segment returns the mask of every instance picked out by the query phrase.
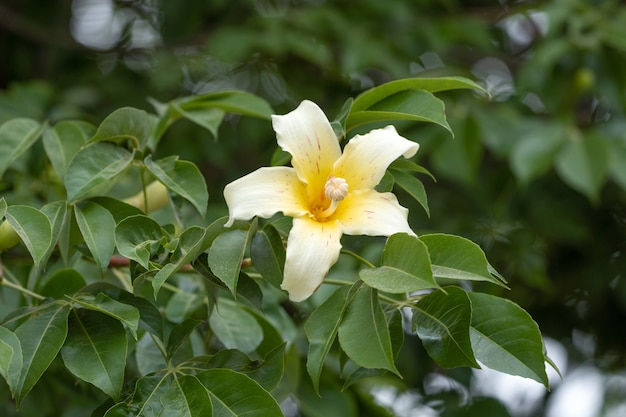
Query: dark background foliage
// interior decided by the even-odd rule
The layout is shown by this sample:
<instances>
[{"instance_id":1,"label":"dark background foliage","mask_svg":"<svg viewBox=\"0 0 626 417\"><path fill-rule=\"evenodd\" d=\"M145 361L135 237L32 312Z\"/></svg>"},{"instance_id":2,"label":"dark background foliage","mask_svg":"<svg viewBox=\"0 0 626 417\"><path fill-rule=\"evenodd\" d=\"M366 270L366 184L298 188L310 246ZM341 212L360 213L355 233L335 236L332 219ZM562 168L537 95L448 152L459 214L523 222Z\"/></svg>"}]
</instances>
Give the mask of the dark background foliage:
<instances>
[{"instance_id":1,"label":"dark background foliage","mask_svg":"<svg viewBox=\"0 0 626 417\"><path fill-rule=\"evenodd\" d=\"M312 99L334 118L345 99L375 85L395 79L416 76L463 75L481 82L491 94L490 98L466 91L443 95L455 139L439 127L400 124L403 134L422 144L418 160L432 171L438 182L425 178L431 216L411 205L411 222L416 232L441 231L465 236L482 245L493 265L508 279L511 289L504 295L528 310L557 351L564 376L563 384L556 378L554 392L542 394L527 407L508 405L508 411L488 394L503 399L495 388L476 390L469 370L436 370L417 342L409 339L398 368L407 370L406 383L413 388L414 411L427 406L443 415L550 415L550 401L580 368L600 376L602 415L620 415L626 394L626 180L626 5L616 0L513 1L397 0L241 0L184 1L150 0L60 0L40 1L4 0L0 7L0 123L19 115L54 122L78 117L97 123L117 107L130 106L152 110L149 98L165 101L181 96L235 88L258 94L272 104L276 113L291 111L302 99ZM207 132L183 120L168 132L160 151L197 162L208 181L211 202L209 217L224 213L222 186L234 178L269 163L275 148L274 134L267 122L231 116L220 130L217 145ZM14 179L0 179L0 193L26 202L45 198L45 185L27 180L38 176L42 166L34 156L18 188ZM80 402L80 387L61 395L65 404L47 405L70 409L72 402ZM465 394L476 395L468 412Z\"/></svg>"}]
</instances>

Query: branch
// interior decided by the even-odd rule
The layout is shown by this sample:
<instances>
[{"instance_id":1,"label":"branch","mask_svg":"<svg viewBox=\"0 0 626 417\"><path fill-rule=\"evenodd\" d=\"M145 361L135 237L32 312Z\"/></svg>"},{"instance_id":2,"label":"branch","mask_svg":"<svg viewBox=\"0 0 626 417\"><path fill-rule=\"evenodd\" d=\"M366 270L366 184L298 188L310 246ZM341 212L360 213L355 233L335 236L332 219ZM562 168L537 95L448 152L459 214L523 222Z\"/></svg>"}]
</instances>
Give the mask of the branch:
<instances>
[{"instance_id":1,"label":"branch","mask_svg":"<svg viewBox=\"0 0 626 417\"><path fill-rule=\"evenodd\" d=\"M59 32L53 33L47 28L41 26L34 22L11 10L0 3L0 27L32 41L46 45L61 47L72 50L91 51L90 49L76 42L69 33L65 33Z\"/></svg>"}]
</instances>

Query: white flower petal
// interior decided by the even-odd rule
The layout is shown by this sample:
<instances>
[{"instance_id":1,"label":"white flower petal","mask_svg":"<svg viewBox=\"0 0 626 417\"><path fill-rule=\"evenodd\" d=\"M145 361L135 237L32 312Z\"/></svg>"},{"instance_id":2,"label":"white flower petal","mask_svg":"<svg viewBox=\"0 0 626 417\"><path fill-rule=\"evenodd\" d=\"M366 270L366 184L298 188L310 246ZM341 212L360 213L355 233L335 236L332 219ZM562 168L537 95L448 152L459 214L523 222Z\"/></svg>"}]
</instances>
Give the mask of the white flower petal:
<instances>
[{"instance_id":1,"label":"white flower petal","mask_svg":"<svg viewBox=\"0 0 626 417\"><path fill-rule=\"evenodd\" d=\"M342 228L339 222L334 221L319 223L307 217L294 219L287 243L286 260L284 270L284 277L281 287L289 293L289 298L293 301L302 301L308 298L322 283L330 268L338 259L341 248L340 239L342 235Z\"/></svg>"},{"instance_id":2,"label":"white flower petal","mask_svg":"<svg viewBox=\"0 0 626 417\"><path fill-rule=\"evenodd\" d=\"M380 193L373 190L351 192L340 204L331 218L338 220L342 223L344 233L352 235L387 236L402 232L415 236L407 221L408 210L400 205L394 194L390 193Z\"/></svg>"},{"instance_id":3,"label":"white flower petal","mask_svg":"<svg viewBox=\"0 0 626 417\"><path fill-rule=\"evenodd\" d=\"M419 148L419 144L406 139L398 134L395 128L391 125L381 129L375 129L364 135L358 135L351 139L345 147L343 155L336 162L333 171L334 176L343 178L347 181L350 190L373 189L382 179L389 164L402 155L407 158L413 156Z\"/></svg>"},{"instance_id":4,"label":"white flower petal","mask_svg":"<svg viewBox=\"0 0 626 417\"><path fill-rule=\"evenodd\" d=\"M257 170L228 184L224 190L224 195L229 211L230 218L226 224L227 228L236 220L247 220L255 216L268 218L281 211L287 216L298 217L307 214L307 203L306 186L298 180L295 170L289 167L265 167Z\"/></svg>"},{"instance_id":5,"label":"white flower petal","mask_svg":"<svg viewBox=\"0 0 626 417\"><path fill-rule=\"evenodd\" d=\"M327 118L323 112L315 103L305 100L293 111L284 115L272 115L273 128L276 132L278 145L284 150L292 155L292 163L301 181L310 185L321 182L322 187L334 163L341 155L341 150L336 136Z\"/></svg>"}]
</instances>

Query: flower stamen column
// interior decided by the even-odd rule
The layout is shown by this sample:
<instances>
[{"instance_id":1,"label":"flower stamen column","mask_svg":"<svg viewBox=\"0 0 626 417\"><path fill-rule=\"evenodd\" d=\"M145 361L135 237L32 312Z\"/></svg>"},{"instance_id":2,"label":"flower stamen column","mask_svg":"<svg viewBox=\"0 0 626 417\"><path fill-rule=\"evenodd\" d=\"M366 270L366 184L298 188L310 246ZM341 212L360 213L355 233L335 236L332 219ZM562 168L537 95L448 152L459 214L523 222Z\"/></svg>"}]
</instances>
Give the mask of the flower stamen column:
<instances>
[{"instance_id":1,"label":"flower stamen column","mask_svg":"<svg viewBox=\"0 0 626 417\"><path fill-rule=\"evenodd\" d=\"M335 177L331 176L326 183L324 189L325 194L331 201L330 206L322 212L320 214L323 218L327 218L333 214L337 208L339 202L344 200L348 193L349 188L346 180L340 177Z\"/></svg>"}]
</instances>

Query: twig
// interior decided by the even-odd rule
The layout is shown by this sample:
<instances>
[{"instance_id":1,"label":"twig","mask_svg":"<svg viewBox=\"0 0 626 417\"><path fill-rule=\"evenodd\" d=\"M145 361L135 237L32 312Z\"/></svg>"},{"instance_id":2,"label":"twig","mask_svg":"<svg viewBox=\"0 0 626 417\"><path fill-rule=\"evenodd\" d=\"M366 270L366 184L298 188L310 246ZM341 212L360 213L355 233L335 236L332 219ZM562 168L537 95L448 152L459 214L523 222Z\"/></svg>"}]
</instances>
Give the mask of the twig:
<instances>
[{"instance_id":1,"label":"twig","mask_svg":"<svg viewBox=\"0 0 626 417\"><path fill-rule=\"evenodd\" d=\"M77 43L68 33L51 33L49 28L45 28L13 11L0 3L0 27L1 27L22 37L42 44L61 47L74 50L86 51L90 49Z\"/></svg>"}]
</instances>

